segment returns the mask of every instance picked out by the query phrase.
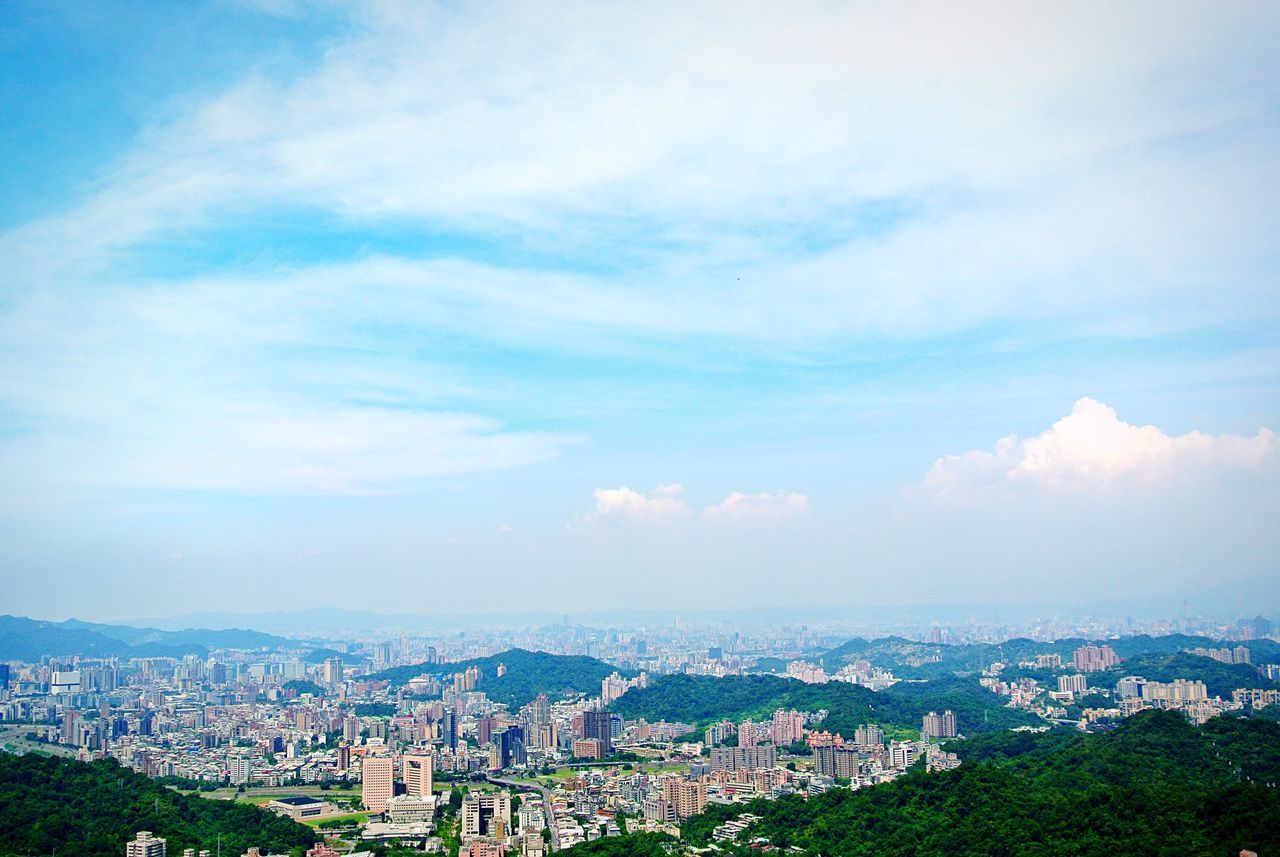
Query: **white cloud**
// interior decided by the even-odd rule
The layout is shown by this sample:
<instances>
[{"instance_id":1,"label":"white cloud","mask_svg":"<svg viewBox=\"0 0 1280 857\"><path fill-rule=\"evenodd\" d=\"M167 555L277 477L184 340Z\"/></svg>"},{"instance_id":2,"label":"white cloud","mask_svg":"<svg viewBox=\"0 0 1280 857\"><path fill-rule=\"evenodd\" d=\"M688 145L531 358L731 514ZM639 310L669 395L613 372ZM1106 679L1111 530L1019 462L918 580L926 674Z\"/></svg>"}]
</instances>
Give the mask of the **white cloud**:
<instances>
[{"instance_id":1,"label":"white cloud","mask_svg":"<svg viewBox=\"0 0 1280 857\"><path fill-rule=\"evenodd\" d=\"M1261 428L1254 437L1226 434L1216 436L1193 432L1172 437L1153 425L1137 426L1121 421L1111 407L1087 397L1076 402L1071 413L1037 436L1020 441L1014 434L999 440L994 451L974 450L938 459L923 480L922 488L929 494L943 495L1026 487L1069 492L1098 490L1135 485L1148 485L1173 478L1236 471L1259 471L1280 466L1280 439L1269 428Z\"/></svg>"},{"instance_id":2,"label":"white cloud","mask_svg":"<svg viewBox=\"0 0 1280 857\"><path fill-rule=\"evenodd\" d=\"M594 492L595 508L582 517L587 523L606 520L665 521L690 519L693 513L684 500L683 487L677 484L661 486L648 495L625 486L614 489L599 489ZM792 519L806 516L809 511L809 501L804 495L788 491L773 493L747 494L733 491L720 503L709 506L702 511L701 516L704 520L730 522L752 521L759 522Z\"/></svg>"},{"instance_id":3,"label":"white cloud","mask_svg":"<svg viewBox=\"0 0 1280 857\"><path fill-rule=\"evenodd\" d=\"M706 519L729 521L763 521L793 519L806 516L810 509L808 498L801 494L788 491L781 491L774 493L745 494L740 492L731 492L722 503L710 506L702 513Z\"/></svg>"},{"instance_id":4,"label":"white cloud","mask_svg":"<svg viewBox=\"0 0 1280 857\"><path fill-rule=\"evenodd\" d=\"M478 7L388 2L359 10L353 31L331 43L321 62L292 76L247 78L170 127L151 129L142 146L77 210L8 235L0 250L11 266L102 263L105 253L172 230L196 230L281 204L317 209L354 224L423 224L563 250L640 244L655 267L623 280L570 283L535 271L518 278L473 270L452 284L460 302L561 323L565 294L592 291L582 322L645 330L720 332L808 341L816 333L935 331L1000 317L1091 316L1098 308L1143 319L1153 296L1172 323L1203 323L1215 315L1275 315L1267 284L1280 220L1268 179L1280 165L1272 109L1278 76L1268 50L1280 18L1264 5L1006 5L978 14L941 4L848 5L810 4L671 7L582 5Z\"/></svg>"},{"instance_id":5,"label":"white cloud","mask_svg":"<svg viewBox=\"0 0 1280 857\"><path fill-rule=\"evenodd\" d=\"M648 495L625 486L614 489L602 488L594 491L595 508L584 517L589 522L612 520L663 521L686 517L691 513L683 500L683 489L679 484L661 485Z\"/></svg>"}]
</instances>

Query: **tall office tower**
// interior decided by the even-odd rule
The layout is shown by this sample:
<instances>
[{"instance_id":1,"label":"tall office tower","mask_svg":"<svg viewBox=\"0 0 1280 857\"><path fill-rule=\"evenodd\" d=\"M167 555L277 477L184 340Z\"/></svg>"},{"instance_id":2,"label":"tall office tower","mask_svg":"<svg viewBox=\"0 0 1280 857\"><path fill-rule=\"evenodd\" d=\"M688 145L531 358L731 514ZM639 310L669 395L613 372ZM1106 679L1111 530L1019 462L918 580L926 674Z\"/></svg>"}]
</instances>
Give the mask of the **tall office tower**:
<instances>
[{"instance_id":1,"label":"tall office tower","mask_svg":"<svg viewBox=\"0 0 1280 857\"><path fill-rule=\"evenodd\" d=\"M422 753L416 753L412 755L405 755L402 759L402 774L408 795L418 797L428 797L432 795L433 778L433 752L429 749Z\"/></svg>"},{"instance_id":2,"label":"tall office tower","mask_svg":"<svg viewBox=\"0 0 1280 857\"><path fill-rule=\"evenodd\" d=\"M365 756L362 766L362 797L365 808L372 812L381 813L385 811L387 804L394 795L393 760L390 756Z\"/></svg>"},{"instance_id":3,"label":"tall office tower","mask_svg":"<svg viewBox=\"0 0 1280 857\"><path fill-rule=\"evenodd\" d=\"M489 716L476 719L477 742L482 746L491 742L492 738L492 733L497 723L496 718Z\"/></svg>"},{"instance_id":4,"label":"tall office tower","mask_svg":"<svg viewBox=\"0 0 1280 857\"><path fill-rule=\"evenodd\" d=\"M351 753L351 749L350 745L343 743L337 749L337 769L340 771L345 771L350 768Z\"/></svg>"},{"instance_id":5,"label":"tall office tower","mask_svg":"<svg viewBox=\"0 0 1280 857\"><path fill-rule=\"evenodd\" d=\"M499 751L499 758L502 768L527 763L524 729L518 725L510 725L492 733L492 742Z\"/></svg>"},{"instance_id":6,"label":"tall office tower","mask_svg":"<svg viewBox=\"0 0 1280 857\"><path fill-rule=\"evenodd\" d=\"M0 663L0 691L8 690L10 686L10 665L7 663Z\"/></svg>"},{"instance_id":7,"label":"tall office tower","mask_svg":"<svg viewBox=\"0 0 1280 857\"><path fill-rule=\"evenodd\" d=\"M447 710L442 713L440 720L441 729L440 734L445 746L452 750L456 749L457 743L457 715L452 711Z\"/></svg>"},{"instance_id":8,"label":"tall office tower","mask_svg":"<svg viewBox=\"0 0 1280 857\"><path fill-rule=\"evenodd\" d=\"M885 734L882 728L874 724L866 724L858 727L855 731L855 745L862 747L872 747L883 746L885 741Z\"/></svg>"},{"instance_id":9,"label":"tall office tower","mask_svg":"<svg viewBox=\"0 0 1280 857\"><path fill-rule=\"evenodd\" d=\"M1109 646L1096 646L1091 644L1076 648L1073 657L1074 668L1080 672L1102 671L1114 666L1119 660L1114 650Z\"/></svg>"},{"instance_id":10,"label":"tall office tower","mask_svg":"<svg viewBox=\"0 0 1280 857\"><path fill-rule=\"evenodd\" d=\"M934 712L930 712L922 718L922 725L921 732L923 738L953 738L957 736L957 728L954 712L947 710L941 716Z\"/></svg>"},{"instance_id":11,"label":"tall office tower","mask_svg":"<svg viewBox=\"0 0 1280 857\"><path fill-rule=\"evenodd\" d=\"M608 756L612 754L611 716L609 711L602 710L589 710L583 713L583 739L597 739L601 745L600 749L603 756Z\"/></svg>"},{"instance_id":12,"label":"tall office tower","mask_svg":"<svg viewBox=\"0 0 1280 857\"><path fill-rule=\"evenodd\" d=\"M126 844L126 857L166 857L166 839L153 837L150 831L139 831L134 839Z\"/></svg>"},{"instance_id":13,"label":"tall office tower","mask_svg":"<svg viewBox=\"0 0 1280 857\"><path fill-rule=\"evenodd\" d=\"M342 682L344 674L344 662L342 658L336 656L328 658L324 662L324 680L327 685L335 685Z\"/></svg>"},{"instance_id":14,"label":"tall office tower","mask_svg":"<svg viewBox=\"0 0 1280 857\"><path fill-rule=\"evenodd\" d=\"M63 716L63 724L62 728L63 736L63 743L69 745L77 744L79 725L79 717L77 713L74 709L68 708Z\"/></svg>"}]
</instances>

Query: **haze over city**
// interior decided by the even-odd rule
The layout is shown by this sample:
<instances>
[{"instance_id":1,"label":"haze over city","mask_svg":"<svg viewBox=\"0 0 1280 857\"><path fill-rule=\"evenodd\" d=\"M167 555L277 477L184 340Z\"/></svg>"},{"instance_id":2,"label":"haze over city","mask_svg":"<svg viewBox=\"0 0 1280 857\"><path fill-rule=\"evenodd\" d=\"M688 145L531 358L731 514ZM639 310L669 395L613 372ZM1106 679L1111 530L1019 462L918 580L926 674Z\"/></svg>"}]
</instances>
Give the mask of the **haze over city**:
<instances>
[{"instance_id":1,"label":"haze over city","mask_svg":"<svg viewBox=\"0 0 1280 857\"><path fill-rule=\"evenodd\" d=\"M333 607L425 615L802 608L1106 604L1174 615L1184 599L1237 617L1275 611L1280 593L1280 302L1278 298L1280 18L1271 4L1004 4L983 15L939 4L510 5L228 2L188 4L9 3L0 45L0 258L0 585L6 613L101 621Z\"/></svg>"}]
</instances>

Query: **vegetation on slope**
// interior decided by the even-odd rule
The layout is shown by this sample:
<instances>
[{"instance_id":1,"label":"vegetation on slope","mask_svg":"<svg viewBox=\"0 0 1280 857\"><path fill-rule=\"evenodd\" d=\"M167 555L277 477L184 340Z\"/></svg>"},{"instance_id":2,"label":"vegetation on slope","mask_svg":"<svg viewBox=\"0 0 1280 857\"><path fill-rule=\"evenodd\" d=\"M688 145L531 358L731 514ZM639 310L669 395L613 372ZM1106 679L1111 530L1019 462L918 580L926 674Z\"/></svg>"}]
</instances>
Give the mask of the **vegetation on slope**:
<instances>
[{"instance_id":1,"label":"vegetation on slope","mask_svg":"<svg viewBox=\"0 0 1280 857\"><path fill-rule=\"evenodd\" d=\"M737 720L766 718L779 708L794 708L805 712L829 711L819 727L851 736L858 725L871 723L917 730L925 713L949 708L956 713L958 726L967 735L1040 722L1033 714L1004 707L1002 699L980 686L976 680L950 677L922 684L901 683L878 693L846 682L808 684L792 679L762 675L716 677L671 675L652 679L648 688L631 690L612 706L626 718L666 719L702 724L721 719Z\"/></svg>"},{"instance_id":2,"label":"vegetation on slope","mask_svg":"<svg viewBox=\"0 0 1280 857\"><path fill-rule=\"evenodd\" d=\"M611 665L590 657L557 655L520 649L512 649L493 656L445 664L427 663L397 667L373 674L370 678L390 681L392 685L402 685L423 674L446 677L474 666L480 670L481 678L476 689L484 692L493 700L515 708L530 701L543 691L554 699L569 693L599 694L602 680L615 671L626 673ZM506 675L498 676L498 665L506 666Z\"/></svg>"},{"instance_id":3,"label":"vegetation on slope","mask_svg":"<svg viewBox=\"0 0 1280 857\"><path fill-rule=\"evenodd\" d=\"M669 857L677 843L673 838L664 834L650 833L638 833L620 837L608 837L589 842L582 842L562 852L566 857Z\"/></svg>"},{"instance_id":4,"label":"vegetation on slope","mask_svg":"<svg viewBox=\"0 0 1280 857\"><path fill-rule=\"evenodd\" d=\"M266 853L300 852L316 842L316 835L310 828L251 805L227 801L216 801L176 792L108 759L89 763L32 754L21 756L0 755L0 853L16 855L47 855L56 851L62 857L118 857L138 830L149 830L166 840L169 854L181 854L184 848L214 849L221 833L222 854L241 854L254 845Z\"/></svg>"},{"instance_id":5,"label":"vegetation on slope","mask_svg":"<svg viewBox=\"0 0 1280 857\"><path fill-rule=\"evenodd\" d=\"M708 843L713 827L746 811L763 818L748 831L748 837L767 837L774 846L799 848L803 854L830 857L896 857L908 855L1059 855L1077 857L1118 854L1189 855L1234 855L1247 848L1262 853L1280 853L1280 790L1264 784L1280 781L1280 726L1262 721L1221 717L1197 731L1177 713L1149 711L1130 719L1113 733L1091 736L999 734L967 744L978 751L956 771L929 774L917 770L889 784L854 791L837 789L810 799L794 797L735 806L714 806L682 827L685 840L695 845ZM743 843L726 849L731 854L757 854Z\"/></svg>"}]
</instances>

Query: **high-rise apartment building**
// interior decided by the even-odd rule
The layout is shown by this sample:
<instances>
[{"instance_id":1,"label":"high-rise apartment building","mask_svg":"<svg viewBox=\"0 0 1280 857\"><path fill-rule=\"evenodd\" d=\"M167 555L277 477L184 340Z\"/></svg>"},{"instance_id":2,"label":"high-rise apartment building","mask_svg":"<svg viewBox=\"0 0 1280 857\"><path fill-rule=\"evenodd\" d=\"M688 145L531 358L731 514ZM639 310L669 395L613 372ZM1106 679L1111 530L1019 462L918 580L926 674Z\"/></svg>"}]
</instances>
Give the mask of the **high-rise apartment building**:
<instances>
[{"instance_id":1,"label":"high-rise apartment building","mask_svg":"<svg viewBox=\"0 0 1280 857\"><path fill-rule=\"evenodd\" d=\"M947 710L941 715L931 711L922 718L921 738L954 738L958 735L955 715L951 710Z\"/></svg>"},{"instance_id":2,"label":"high-rise apartment building","mask_svg":"<svg viewBox=\"0 0 1280 857\"><path fill-rule=\"evenodd\" d=\"M779 709L774 713L770 729L770 736L774 744L784 747L802 739L804 730L804 719L802 714L795 710L787 710Z\"/></svg>"},{"instance_id":3,"label":"high-rise apartment building","mask_svg":"<svg viewBox=\"0 0 1280 857\"><path fill-rule=\"evenodd\" d=\"M166 839L153 837L150 831L139 831L134 839L126 844L126 857L166 857Z\"/></svg>"},{"instance_id":4,"label":"high-rise apartment building","mask_svg":"<svg viewBox=\"0 0 1280 857\"><path fill-rule=\"evenodd\" d=\"M858 750L854 747L840 746L829 744L814 748L815 768L819 774L827 776L851 779L861 772L861 761Z\"/></svg>"},{"instance_id":5,"label":"high-rise apartment building","mask_svg":"<svg viewBox=\"0 0 1280 857\"><path fill-rule=\"evenodd\" d=\"M406 788L406 794L416 797L428 797L432 795L433 777L433 752L429 749L424 752L406 755L402 759L402 775Z\"/></svg>"},{"instance_id":6,"label":"high-rise apartment building","mask_svg":"<svg viewBox=\"0 0 1280 857\"><path fill-rule=\"evenodd\" d=\"M1089 644L1076 649L1073 656L1073 664L1075 669L1080 672L1102 671L1108 669L1120 661L1112 647L1106 645L1100 646Z\"/></svg>"},{"instance_id":7,"label":"high-rise apartment building","mask_svg":"<svg viewBox=\"0 0 1280 857\"><path fill-rule=\"evenodd\" d=\"M229 780L232 785L244 785L252 782L253 772L253 760L251 755L244 753L235 753L228 756L228 770Z\"/></svg>"},{"instance_id":8,"label":"high-rise apartment building","mask_svg":"<svg viewBox=\"0 0 1280 857\"><path fill-rule=\"evenodd\" d=\"M707 784L700 780L689 780L673 777L663 781L663 799L674 807L677 818L683 820L705 811L707 800Z\"/></svg>"},{"instance_id":9,"label":"high-rise apartment building","mask_svg":"<svg viewBox=\"0 0 1280 857\"><path fill-rule=\"evenodd\" d=\"M885 734L882 728L875 724L867 724L856 727L854 741L855 745L865 748L880 747L884 745L885 741Z\"/></svg>"},{"instance_id":10,"label":"high-rise apartment building","mask_svg":"<svg viewBox=\"0 0 1280 857\"><path fill-rule=\"evenodd\" d=\"M1081 674L1076 674L1072 675L1065 675L1057 677L1058 691L1061 693L1071 693L1077 695L1082 694L1087 692L1087 679L1085 675Z\"/></svg>"},{"instance_id":11,"label":"high-rise apartment building","mask_svg":"<svg viewBox=\"0 0 1280 857\"><path fill-rule=\"evenodd\" d=\"M776 748L771 743L762 745L715 748L711 750L711 771L729 771L771 768L776 766Z\"/></svg>"},{"instance_id":12,"label":"high-rise apartment building","mask_svg":"<svg viewBox=\"0 0 1280 857\"><path fill-rule=\"evenodd\" d=\"M372 812L380 813L385 811L387 804L394 795L393 760L390 756L379 756L369 755L364 758L362 766L362 797L365 808Z\"/></svg>"}]
</instances>

